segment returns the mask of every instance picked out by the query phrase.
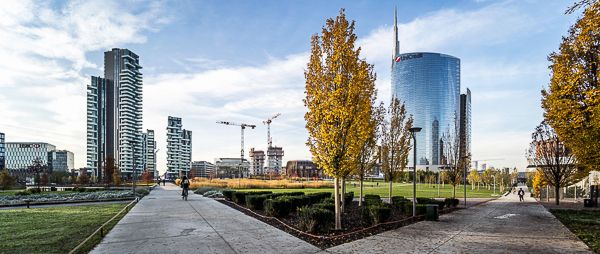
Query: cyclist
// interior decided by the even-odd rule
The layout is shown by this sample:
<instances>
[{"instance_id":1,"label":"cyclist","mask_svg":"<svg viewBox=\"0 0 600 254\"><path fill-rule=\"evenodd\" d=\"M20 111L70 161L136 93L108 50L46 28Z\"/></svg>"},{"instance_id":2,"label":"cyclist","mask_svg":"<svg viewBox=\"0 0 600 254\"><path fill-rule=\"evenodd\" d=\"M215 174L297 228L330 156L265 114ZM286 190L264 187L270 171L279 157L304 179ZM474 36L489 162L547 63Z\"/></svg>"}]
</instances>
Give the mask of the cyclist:
<instances>
[{"instance_id":1,"label":"cyclist","mask_svg":"<svg viewBox=\"0 0 600 254\"><path fill-rule=\"evenodd\" d=\"M188 200L187 199L188 193L190 182L188 178L184 175L182 178L181 185L182 189L182 199Z\"/></svg>"}]
</instances>

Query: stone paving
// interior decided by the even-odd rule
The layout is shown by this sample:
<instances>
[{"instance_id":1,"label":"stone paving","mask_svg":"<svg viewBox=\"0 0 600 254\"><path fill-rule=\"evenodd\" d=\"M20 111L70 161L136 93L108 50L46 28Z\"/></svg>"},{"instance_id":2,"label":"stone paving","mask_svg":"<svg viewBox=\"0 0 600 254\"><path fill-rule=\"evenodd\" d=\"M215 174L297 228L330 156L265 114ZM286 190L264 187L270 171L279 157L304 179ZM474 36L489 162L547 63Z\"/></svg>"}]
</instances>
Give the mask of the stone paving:
<instances>
[{"instance_id":1,"label":"stone paving","mask_svg":"<svg viewBox=\"0 0 600 254\"><path fill-rule=\"evenodd\" d=\"M592 253L590 249L564 226L550 213L533 199L526 192L525 202L519 202L518 196L511 194L477 206L440 216L440 221L436 222L424 221L328 249L321 253L518 253Z\"/></svg>"},{"instance_id":2,"label":"stone paving","mask_svg":"<svg viewBox=\"0 0 600 254\"><path fill-rule=\"evenodd\" d=\"M91 253L302 253L496 253L511 253L515 252L536 253L591 253L590 249L533 199L526 196L525 202L519 202L518 197L512 194L477 206L440 216L440 221L434 222L424 221L359 240L322 250L293 236L211 199L192 194L187 202L181 200L179 187L168 185L156 189L138 203L113 229Z\"/></svg>"},{"instance_id":3,"label":"stone paving","mask_svg":"<svg viewBox=\"0 0 600 254\"><path fill-rule=\"evenodd\" d=\"M257 220L214 200L190 193L188 201L181 200L180 194L181 190L176 186L168 184L164 187L159 187L152 191L150 195L145 197L120 221L91 253L239 253L312 253L319 252L320 249L267 224Z\"/></svg>"}]
</instances>

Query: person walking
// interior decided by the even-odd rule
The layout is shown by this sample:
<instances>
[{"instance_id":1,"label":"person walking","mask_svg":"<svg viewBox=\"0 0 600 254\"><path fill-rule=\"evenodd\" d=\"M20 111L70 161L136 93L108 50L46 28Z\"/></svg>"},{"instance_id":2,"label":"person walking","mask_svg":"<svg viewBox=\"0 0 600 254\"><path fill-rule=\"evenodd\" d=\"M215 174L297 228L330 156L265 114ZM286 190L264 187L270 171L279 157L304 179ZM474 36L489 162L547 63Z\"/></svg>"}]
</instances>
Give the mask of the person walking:
<instances>
[{"instance_id":1,"label":"person walking","mask_svg":"<svg viewBox=\"0 0 600 254\"><path fill-rule=\"evenodd\" d=\"M521 203L522 202L524 201L524 195L525 193L523 189L521 187L518 192L518 195Z\"/></svg>"},{"instance_id":2,"label":"person walking","mask_svg":"<svg viewBox=\"0 0 600 254\"><path fill-rule=\"evenodd\" d=\"M187 200L188 192L190 184L190 182L188 178L184 175L182 178L181 185L182 189L182 199Z\"/></svg>"}]
</instances>

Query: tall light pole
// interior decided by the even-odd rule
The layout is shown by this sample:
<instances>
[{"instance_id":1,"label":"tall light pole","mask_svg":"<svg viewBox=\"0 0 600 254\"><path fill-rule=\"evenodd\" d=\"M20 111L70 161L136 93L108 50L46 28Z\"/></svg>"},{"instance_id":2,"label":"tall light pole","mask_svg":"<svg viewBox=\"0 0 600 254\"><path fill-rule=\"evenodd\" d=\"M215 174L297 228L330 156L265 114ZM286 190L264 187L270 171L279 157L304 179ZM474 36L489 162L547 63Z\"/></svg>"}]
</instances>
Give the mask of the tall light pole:
<instances>
[{"instance_id":1,"label":"tall light pole","mask_svg":"<svg viewBox=\"0 0 600 254\"><path fill-rule=\"evenodd\" d=\"M496 195L496 176L494 175L492 175L494 182L493 181L494 187L494 195Z\"/></svg>"},{"instance_id":2,"label":"tall light pole","mask_svg":"<svg viewBox=\"0 0 600 254\"><path fill-rule=\"evenodd\" d=\"M416 162L417 158L416 154L417 152L416 150L417 146L416 137L416 133L421 131L422 128L416 127L414 127L409 130L411 131L414 145L413 150L413 217L416 216L416 166Z\"/></svg>"}]
</instances>

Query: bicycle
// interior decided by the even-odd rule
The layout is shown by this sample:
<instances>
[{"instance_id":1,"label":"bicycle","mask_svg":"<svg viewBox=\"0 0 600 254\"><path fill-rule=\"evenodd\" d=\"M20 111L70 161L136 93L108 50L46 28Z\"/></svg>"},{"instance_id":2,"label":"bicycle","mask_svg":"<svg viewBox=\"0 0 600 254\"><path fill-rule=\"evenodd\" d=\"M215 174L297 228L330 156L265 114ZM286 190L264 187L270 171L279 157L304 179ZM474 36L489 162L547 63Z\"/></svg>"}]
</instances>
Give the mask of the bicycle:
<instances>
[{"instance_id":1,"label":"bicycle","mask_svg":"<svg viewBox=\"0 0 600 254\"><path fill-rule=\"evenodd\" d=\"M182 196L182 200L183 200L187 201L188 195L188 189L183 189Z\"/></svg>"}]
</instances>

